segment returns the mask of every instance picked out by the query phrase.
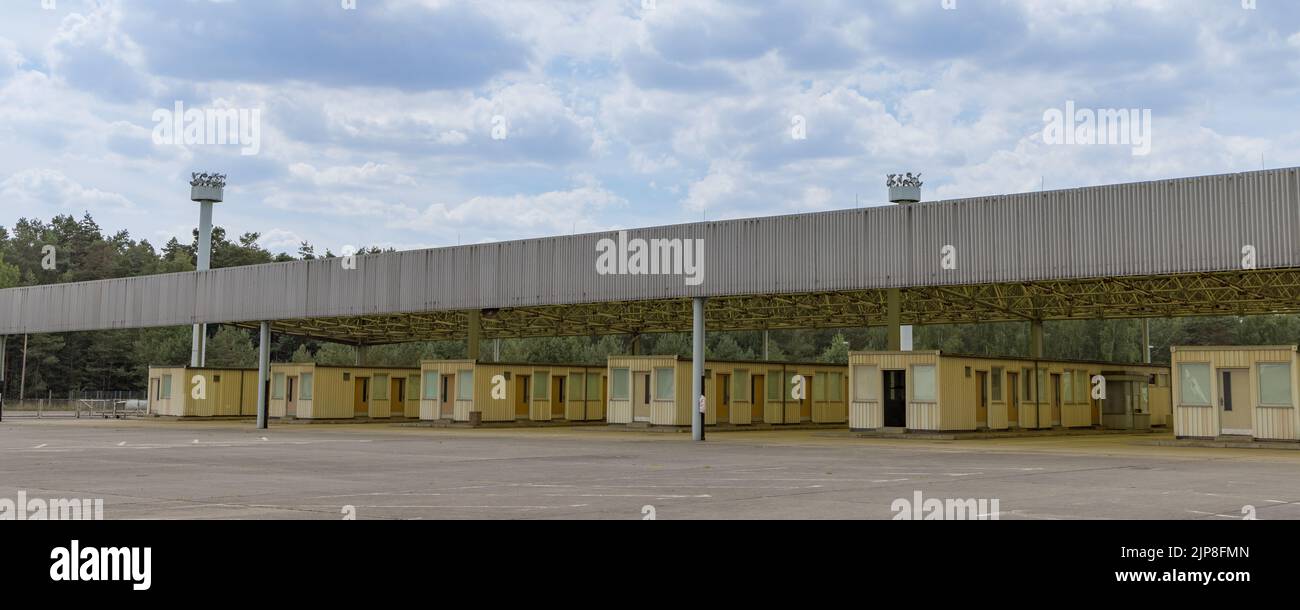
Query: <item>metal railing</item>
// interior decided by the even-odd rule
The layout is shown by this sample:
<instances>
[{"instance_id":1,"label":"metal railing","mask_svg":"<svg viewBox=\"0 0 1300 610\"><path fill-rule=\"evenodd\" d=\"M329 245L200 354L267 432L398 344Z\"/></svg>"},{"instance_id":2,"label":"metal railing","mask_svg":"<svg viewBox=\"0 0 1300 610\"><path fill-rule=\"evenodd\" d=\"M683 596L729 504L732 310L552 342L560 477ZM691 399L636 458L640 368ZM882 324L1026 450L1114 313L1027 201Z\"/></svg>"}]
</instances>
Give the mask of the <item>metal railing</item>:
<instances>
[{"instance_id":1,"label":"metal railing","mask_svg":"<svg viewBox=\"0 0 1300 610\"><path fill-rule=\"evenodd\" d=\"M71 393L68 398L55 398L48 396L44 398L17 400L6 400L4 404L4 417L25 418L89 418L93 417L121 419L126 417L144 415L147 409L147 400L143 391L86 391Z\"/></svg>"}]
</instances>

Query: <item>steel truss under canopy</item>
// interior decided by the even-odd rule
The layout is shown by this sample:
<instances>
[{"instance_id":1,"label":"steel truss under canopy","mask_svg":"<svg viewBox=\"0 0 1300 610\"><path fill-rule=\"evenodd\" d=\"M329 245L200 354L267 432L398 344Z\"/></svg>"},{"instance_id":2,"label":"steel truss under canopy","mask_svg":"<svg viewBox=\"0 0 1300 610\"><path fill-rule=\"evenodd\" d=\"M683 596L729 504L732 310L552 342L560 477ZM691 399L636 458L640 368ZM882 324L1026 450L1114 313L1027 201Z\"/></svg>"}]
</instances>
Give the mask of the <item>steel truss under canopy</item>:
<instances>
[{"instance_id":1,"label":"steel truss under canopy","mask_svg":"<svg viewBox=\"0 0 1300 610\"><path fill-rule=\"evenodd\" d=\"M1050 320L1119 319L1168 317L1300 313L1300 269L1273 269L1180 275L901 288L901 316L903 324L950 324ZM480 315L483 339L690 332L692 320L691 299L666 299L483 310ZM886 325L886 289L816 293L713 297L706 303L706 324L709 331L729 331L858 327ZM471 319L466 310L275 321L273 331L343 343L368 345L430 340L465 340ZM257 324L240 324L251 329Z\"/></svg>"}]
</instances>

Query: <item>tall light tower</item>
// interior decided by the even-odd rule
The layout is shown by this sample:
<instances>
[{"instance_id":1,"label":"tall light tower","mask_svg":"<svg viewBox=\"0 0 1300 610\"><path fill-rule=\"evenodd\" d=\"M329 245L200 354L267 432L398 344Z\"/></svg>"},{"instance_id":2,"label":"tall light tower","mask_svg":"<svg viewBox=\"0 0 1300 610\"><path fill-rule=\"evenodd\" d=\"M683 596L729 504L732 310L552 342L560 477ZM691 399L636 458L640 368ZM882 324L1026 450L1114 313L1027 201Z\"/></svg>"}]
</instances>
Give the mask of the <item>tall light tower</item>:
<instances>
[{"instance_id":1,"label":"tall light tower","mask_svg":"<svg viewBox=\"0 0 1300 610\"><path fill-rule=\"evenodd\" d=\"M891 288L887 293L887 342L889 350L913 351L913 329L911 325L901 325L901 290ZM890 202L899 205L909 205L921 201L921 174L908 173L904 174L888 174L887 183Z\"/></svg>"},{"instance_id":2,"label":"tall light tower","mask_svg":"<svg viewBox=\"0 0 1300 610\"><path fill-rule=\"evenodd\" d=\"M197 271L209 271L212 245L212 216L214 203L223 201L226 174L192 173L191 187L191 200L200 204L200 219L197 252ZM206 324L194 324L193 331L191 367L206 366Z\"/></svg>"}]
</instances>

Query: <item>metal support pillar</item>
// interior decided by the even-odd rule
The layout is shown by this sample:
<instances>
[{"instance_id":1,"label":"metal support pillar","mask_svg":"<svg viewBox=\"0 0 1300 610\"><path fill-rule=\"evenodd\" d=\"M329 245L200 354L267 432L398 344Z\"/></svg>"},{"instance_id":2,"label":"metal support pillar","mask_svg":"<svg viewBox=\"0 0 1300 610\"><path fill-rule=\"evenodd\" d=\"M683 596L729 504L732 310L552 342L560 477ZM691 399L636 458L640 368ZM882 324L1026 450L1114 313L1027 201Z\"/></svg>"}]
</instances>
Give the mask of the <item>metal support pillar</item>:
<instances>
[{"instance_id":1,"label":"metal support pillar","mask_svg":"<svg viewBox=\"0 0 1300 610\"><path fill-rule=\"evenodd\" d=\"M769 331L765 329L762 336L762 357L764 361L770 360L769 341Z\"/></svg>"},{"instance_id":2,"label":"metal support pillar","mask_svg":"<svg viewBox=\"0 0 1300 610\"><path fill-rule=\"evenodd\" d=\"M888 289L886 293L886 350L891 351L902 351L901 313L901 289Z\"/></svg>"},{"instance_id":3,"label":"metal support pillar","mask_svg":"<svg viewBox=\"0 0 1300 610\"><path fill-rule=\"evenodd\" d=\"M1029 350L1029 356L1033 359L1040 359L1044 357L1044 345L1043 320L1030 320Z\"/></svg>"},{"instance_id":4,"label":"metal support pillar","mask_svg":"<svg viewBox=\"0 0 1300 610\"><path fill-rule=\"evenodd\" d=\"M1152 362L1150 331L1150 319L1143 319L1142 322L1141 333L1142 337L1142 350L1143 362L1149 364Z\"/></svg>"},{"instance_id":5,"label":"metal support pillar","mask_svg":"<svg viewBox=\"0 0 1300 610\"><path fill-rule=\"evenodd\" d=\"M693 414L692 421L692 436L694 441L704 441L704 414L700 408L704 401L703 390L705 330L704 318L705 298L698 297L693 299L693 328L692 337L693 341L692 360L692 390L693 402L691 410Z\"/></svg>"},{"instance_id":6,"label":"metal support pillar","mask_svg":"<svg viewBox=\"0 0 1300 610\"><path fill-rule=\"evenodd\" d=\"M210 269L212 231L213 201L200 201L200 221L198 239L196 247L196 271L206 271ZM207 324L195 324L192 333L191 367L206 366L206 356Z\"/></svg>"},{"instance_id":7,"label":"metal support pillar","mask_svg":"<svg viewBox=\"0 0 1300 610\"><path fill-rule=\"evenodd\" d=\"M366 366L368 359L369 345L359 344L355 347L356 357L356 366Z\"/></svg>"},{"instance_id":8,"label":"metal support pillar","mask_svg":"<svg viewBox=\"0 0 1300 610\"><path fill-rule=\"evenodd\" d=\"M641 355L641 334L632 334L630 342L630 352L632 356Z\"/></svg>"},{"instance_id":9,"label":"metal support pillar","mask_svg":"<svg viewBox=\"0 0 1300 610\"><path fill-rule=\"evenodd\" d=\"M23 340L21 365L20 374L20 385L19 392L20 408L22 402L25 398L25 378L28 349L28 335L24 333Z\"/></svg>"},{"instance_id":10,"label":"metal support pillar","mask_svg":"<svg viewBox=\"0 0 1300 610\"><path fill-rule=\"evenodd\" d=\"M7 337L4 335L0 335L0 421L3 421L3 415L4 397L6 386L5 380L7 367L6 358L6 343Z\"/></svg>"},{"instance_id":11,"label":"metal support pillar","mask_svg":"<svg viewBox=\"0 0 1300 610\"><path fill-rule=\"evenodd\" d=\"M259 353L257 399L257 429L267 429L269 416L269 404L267 390L269 376L271 335L269 322L264 321L260 323L259 346Z\"/></svg>"},{"instance_id":12,"label":"metal support pillar","mask_svg":"<svg viewBox=\"0 0 1300 610\"><path fill-rule=\"evenodd\" d=\"M469 359L477 361L480 356L480 344L482 328L481 323L481 312L477 310L468 312L468 325L467 354Z\"/></svg>"}]
</instances>

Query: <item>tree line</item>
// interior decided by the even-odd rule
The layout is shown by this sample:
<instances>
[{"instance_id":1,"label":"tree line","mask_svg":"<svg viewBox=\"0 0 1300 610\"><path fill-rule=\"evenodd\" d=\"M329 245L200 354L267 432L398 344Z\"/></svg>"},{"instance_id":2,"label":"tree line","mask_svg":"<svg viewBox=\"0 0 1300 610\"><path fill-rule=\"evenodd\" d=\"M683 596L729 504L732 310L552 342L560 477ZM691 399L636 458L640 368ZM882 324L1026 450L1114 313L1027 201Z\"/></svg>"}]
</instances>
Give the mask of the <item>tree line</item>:
<instances>
[{"instance_id":1,"label":"tree line","mask_svg":"<svg viewBox=\"0 0 1300 610\"><path fill-rule=\"evenodd\" d=\"M174 238L158 249L146 239L134 240L125 229L107 235L88 213L79 218L61 214L48 221L22 218L11 228L0 227L0 288L116 278L195 270L198 229L185 244ZM190 360L191 327L161 328L44 334L26 336L26 370L22 391L28 397L65 397L76 390L144 390L149 365L184 365ZM1169 362L1169 345L1262 344L1290 345L1300 342L1300 315L1155 319L1150 324L1154 362ZM1047 321L1044 326L1045 357L1138 363L1142 361L1141 322L1136 320ZM630 338L624 336L512 339L483 343L483 358L511 362L604 363L606 356L630 353ZM1027 356L1030 330L1027 323L921 326L914 329L914 348L978 355ZM884 328L860 328L770 331L768 359L846 363L849 351L885 349ZM232 240L222 227L213 227L211 266L217 268L335 257L329 250L319 256L311 244L303 242L296 253L272 253L258 244L260 233L246 232ZM434 341L372 347L366 352L367 364L386 366L415 366L422 359L465 358L467 346L461 341ZM357 361L353 346L274 334L271 360L350 365ZM234 326L209 325L208 366L254 367L258 358L254 333ZM705 354L714 359L757 360L764 356L761 331L708 333ZM691 355L691 339L687 333L642 336L641 353ZM24 337L11 337L6 346L5 395L18 397ZM360 253L383 252L371 246Z\"/></svg>"}]
</instances>

